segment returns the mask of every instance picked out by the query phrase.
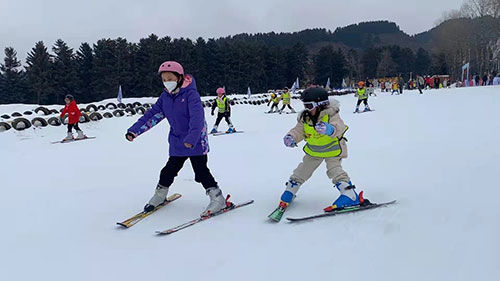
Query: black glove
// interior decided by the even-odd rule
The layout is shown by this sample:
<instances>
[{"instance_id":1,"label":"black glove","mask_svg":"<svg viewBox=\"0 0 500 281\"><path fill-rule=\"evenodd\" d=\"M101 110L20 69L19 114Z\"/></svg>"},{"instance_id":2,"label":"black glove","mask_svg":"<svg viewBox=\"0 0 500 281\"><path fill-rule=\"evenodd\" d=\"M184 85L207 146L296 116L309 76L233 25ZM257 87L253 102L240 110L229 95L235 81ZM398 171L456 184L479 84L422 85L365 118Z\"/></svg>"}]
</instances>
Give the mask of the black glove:
<instances>
[{"instance_id":1,"label":"black glove","mask_svg":"<svg viewBox=\"0 0 500 281\"><path fill-rule=\"evenodd\" d=\"M212 110L211 115L214 116L214 111L213 112Z\"/></svg>"},{"instance_id":2,"label":"black glove","mask_svg":"<svg viewBox=\"0 0 500 281\"><path fill-rule=\"evenodd\" d=\"M135 139L136 135L130 132L127 132L125 135L126 139L129 141L133 141Z\"/></svg>"}]
</instances>

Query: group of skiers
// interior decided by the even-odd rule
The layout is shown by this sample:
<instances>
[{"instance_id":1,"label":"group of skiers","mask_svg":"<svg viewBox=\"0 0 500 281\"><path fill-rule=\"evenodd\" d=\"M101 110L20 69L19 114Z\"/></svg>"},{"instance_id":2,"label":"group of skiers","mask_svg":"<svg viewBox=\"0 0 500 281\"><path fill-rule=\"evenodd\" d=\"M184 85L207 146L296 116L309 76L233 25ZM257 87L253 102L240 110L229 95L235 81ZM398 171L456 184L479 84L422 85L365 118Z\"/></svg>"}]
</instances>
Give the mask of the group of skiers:
<instances>
[{"instance_id":1,"label":"group of skiers","mask_svg":"<svg viewBox=\"0 0 500 281\"><path fill-rule=\"evenodd\" d=\"M270 95L270 99L267 105L268 107L271 103L272 104L270 110L266 113L283 113L285 108L287 107L289 108L291 113L296 113L295 109L291 106L291 94L288 88L285 87L283 91L275 91L271 90L269 91ZM280 110L279 108L278 110L280 101L282 102L282 106ZM281 93L280 97L278 94L280 94Z\"/></svg>"},{"instance_id":2,"label":"group of skiers","mask_svg":"<svg viewBox=\"0 0 500 281\"><path fill-rule=\"evenodd\" d=\"M210 199L209 204L201 214L202 218L222 211L230 205L207 166L209 147L207 126L201 101L193 75L185 74L182 65L174 61L166 61L160 65L158 72L164 85L163 92L154 105L127 130L125 136L128 141L132 141L166 118L170 124L169 143L169 159L160 173L160 177L153 196L144 207L144 212L150 212L165 201L170 187L186 160L190 159L195 175L195 181L201 183ZM291 202L301 185L308 180L321 163L325 161L327 168L327 175L333 182L333 186L340 191L340 196L324 211L330 211L362 204L364 199L358 195L347 173L342 169L341 160L347 156L346 143L343 137L348 128L339 116L339 102L330 104L327 91L323 88L313 87L302 92L301 97L305 110L299 115L297 124L284 136L284 146L294 147L303 140L307 143L304 147L305 155L302 162L294 171L287 182L278 207L269 217L278 221L286 208ZM211 111L218 110L217 120L214 126L215 131L222 118L226 118L229 128L234 128L230 119L230 106L223 88L218 88L217 99ZM288 105L291 110L289 93L286 88L280 99L284 101L282 110Z\"/></svg>"},{"instance_id":3,"label":"group of skiers","mask_svg":"<svg viewBox=\"0 0 500 281\"><path fill-rule=\"evenodd\" d=\"M185 73L182 65L174 61L166 61L159 66L158 73L164 87L162 93L154 105L127 130L125 138L131 142L166 118L170 124L169 141L169 157L165 166L161 169L159 179L151 198L144 207L144 213L150 212L165 202L171 185L186 161L189 159L193 168L195 181L202 185L211 201L201 214L202 217L217 213L231 206L208 167L209 134L200 96L193 76ZM286 209L291 203L300 188L312 175L322 162L326 163L328 176L340 194L324 211L328 212L362 204L365 200L355 190L350 178L341 165L342 159L347 157L346 141L344 135L348 128L339 115L339 103L335 101L330 103L328 91L320 87L310 87L300 94L305 109L299 114L296 125L283 137L284 146L292 148L302 141L305 141L303 160L289 177L277 208L268 217L278 222ZM231 109L228 97L226 97L224 88L217 88L217 97L211 109L212 116L217 109L216 122L211 132L215 133L222 119L225 118L229 128L227 133L236 132L230 118ZM61 119L65 114L69 114L68 135L69 140L72 128L76 129L79 138L86 137L77 125L81 114L72 96L66 96L66 105L61 114ZM293 112L290 93L286 87L279 97L273 92L271 96L272 108L278 110L279 101L284 101L280 113L287 107ZM358 100L356 111L361 103L365 103L365 111L370 110L368 104L368 92L363 82L359 82L356 93Z\"/></svg>"}]
</instances>

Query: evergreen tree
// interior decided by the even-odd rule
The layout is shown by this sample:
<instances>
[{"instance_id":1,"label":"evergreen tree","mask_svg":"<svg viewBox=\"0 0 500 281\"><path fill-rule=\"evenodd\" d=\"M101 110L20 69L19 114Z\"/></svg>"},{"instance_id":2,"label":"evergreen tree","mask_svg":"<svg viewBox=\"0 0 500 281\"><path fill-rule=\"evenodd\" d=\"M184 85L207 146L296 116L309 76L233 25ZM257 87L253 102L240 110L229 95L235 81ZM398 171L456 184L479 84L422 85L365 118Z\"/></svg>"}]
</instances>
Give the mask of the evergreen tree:
<instances>
[{"instance_id":1,"label":"evergreen tree","mask_svg":"<svg viewBox=\"0 0 500 281\"><path fill-rule=\"evenodd\" d=\"M285 85L289 87L293 84L297 77L302 80L304 79L306 67L308 66L308 53L305 45L301 43L297 43L287 50L286 55L286 62L287 62L285 70Z\"/></svg>"},{"instance_id":2,"label":"evergreen tree","mask_svg":"<svg viewBox=\"0 0 500 281\"><path fill-rule=\"evenodd\" d=\"M425 75L429 73L430 63L431 61L430 56L428 52L422 48L419 48L417 51L415 63L414 67L414 71L418 74L423 75Z\"/></svg>"},{"instance_id":3,"label":"evergreen tree","mask_svg":"<svg viewBox=\"0 0 500 281\"><path fill-rule=\"evenodd\" d=\"M74 95L76 86L76 70L74 64L74 58L73 49L69 48L66 43L62 39L58 39L52 49L55 55L54 57L52 74L53 72L53 84L55 97L52 98L58 104L62 103L65 96L69 94Z\"/></svg>"},{"instance_id":4,"label":"evergreen tree","mask_svg":"<svg viewBox=\"0 0 500 281\"><path fill-rule=\"evenodd\" d=\"M377 67L377 77L391 77L396 76L397 72L396 66L392 58L391 53L389 49L387 49L383 51L381 60Z\"/></svg>"},{"instance_id":5,"label":"evergreen tree","mask_svg":"<svg viewBox=\"0 0 500 281\"><path fill-rule=\"evenodd\" d=\"M377 68L379 60L380 54L380 50L375 48L370 48L365 50L361 59L361 63L362 67L361 71L362 77L359 78L363 79L367 77L376 77L377 75Z\"/></svg>"},{"instance_id":6,"label":"evergreen tree","mask_svg":"<svg viewBox=\"0 0 500 281\"><path fill-rule=\"evenodd\" d=\"M21 67L21 62L17 58L17 53L12 47L8 47L4 49L5 54L4 63L0 65L0 103L10 103L21 102L25 100L25 91L26 93L25 81L23 72L18 69Z\"/></svg>"},{"instance_id":7,"label":"evergreen tree","mask_svg":"<svg viewBox=\"0 0 500 281\"><path fill-rule=\"evenodd\" d=\"M444 74L448 74L448 66L446 62L446 57L444 53L439 53L437 54L433 54L432 57L430 70L431 74L435 74L439 75Z\"/></svg>"},{"instance_id":8,"label":"evergreen tree","mask_svg":"<svg viewBox=\"0 0 500 281\"><path fill-rule=\"evenodd\" d=\"M29 85L35 96L28 98L29 102L34 102L38 104L46 104L54 102L53 98L52 76L52 59L43 42L39 41L28 55L26 61L27 65L26 70Z\"/></svg>"},{"instance_id":9,"label":"evergreen tree","mask_svg":"<svg viewBox=\"0 0 500 281\"><path fill-rule=\"evenodd\" d=\"M93 64L93 54L92 49L88 43L82 43L76 53L75 59L76 65L76 77L75 88L74 90L80 101L86 103L98 100L95 95L94 91L92 87L94 77L92 72L93 70L92 66Z\"/></svg>"},{"instance_id":10,"label":"evergreen tree","mask_svg":"<svg viewBox=\"0 0 500 281\"><path fill-rule=\"evenodd\" d=\"M348 72L346 68L347 63L345 58L343 54L340 50L334 50L332 46L330 45L320 49L319 53L314 57L315 79L315 83L319 85L325 85L329 77L331 81L331 86L336 88L340 88L343 79L347 74Z\"/></svg>"}]
</instances>

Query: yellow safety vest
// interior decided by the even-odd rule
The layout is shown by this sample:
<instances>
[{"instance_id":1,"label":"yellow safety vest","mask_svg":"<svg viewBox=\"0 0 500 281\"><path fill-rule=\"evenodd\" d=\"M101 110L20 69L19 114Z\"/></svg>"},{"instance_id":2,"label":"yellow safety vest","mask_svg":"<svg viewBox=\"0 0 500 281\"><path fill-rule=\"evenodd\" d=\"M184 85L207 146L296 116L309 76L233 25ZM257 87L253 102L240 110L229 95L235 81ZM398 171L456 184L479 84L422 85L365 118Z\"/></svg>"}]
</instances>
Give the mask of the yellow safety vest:
<instances>
[{"instance_id":1,"label":"yellow safety vest","mask_svg":"<svg viewBox=\"0 0 500 281\"><path fill-rule=\"evenodd\" d=\"M219 99L219 98L216 99L217 103L218 111L220 113L225 113L226 109L226 105L227 97L224 97L222 101L222 103Z\"/></svg>"},{"instance_id":2,"label":"yellow safety vest","mask_svg":"<svg viewBox=\"0 0 500 281\"><path fill-rule=\"evenodd\" d=\"M287 93L283 93L282 96L283 104L290 104L291 98L291 96L289 92L285 92Z\"/></svg>"},{"instance_id":3,"label":"yellow safety vest","mask_svg":"<svg viewBox=\"0 0 500 281\"><path fill-rule=\"evenodd\" d=\"M366 94L366 88L361 88L363 89L358 88L357 91L358 98L361 100L366 99L369 97Z\"/></svg>"},{"instance_id":4,"label":"yellow safety vest","mask_svg":"<svg viewBox=\"0 0 500 281\"><path fill-rule=\"evenodd\" d=\"M342 152L339 139L336 137L332 137L318 133L313 126L309 125L307 121L304 125L305 138L306 144L303 149L305 153L311 156L316 157L326 158L331 157L338 157ZM330 116L326 115L321 118L321 122L329 123L329 117ZM344 134L348 129L347 125L340 139L342 139Z\"/></svg>"},{"instance_id":5,"label":"yellow safety vest","mask_svg":"<svg viewBox=\"0 0 500 281\"><path fill-rule=\"evenodd\" d=\"M274 104L280 103L279 102L279 97L277 96L273 99L272 100Z\"/></svg>"}]
</instances>

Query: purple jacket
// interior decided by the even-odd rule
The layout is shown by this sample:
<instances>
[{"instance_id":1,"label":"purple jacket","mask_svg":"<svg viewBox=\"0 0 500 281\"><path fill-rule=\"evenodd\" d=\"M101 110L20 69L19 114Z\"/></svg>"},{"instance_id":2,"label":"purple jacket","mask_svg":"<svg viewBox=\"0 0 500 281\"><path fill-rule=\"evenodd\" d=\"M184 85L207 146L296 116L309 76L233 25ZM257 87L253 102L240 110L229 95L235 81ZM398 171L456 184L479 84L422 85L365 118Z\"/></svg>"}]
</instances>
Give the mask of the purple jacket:
<instances>
[{"instance_id":1,"label":"purple jacket","mask_svg":"<svg viewBox=\"0 0 500 281\"><path fill-rule=\"evenodd\" d=\"M170 125L170 130L168 139L169 143L169 152L170 156L193 156L204 155L209 152L207 129L204 112L199 94L196 88L196 84L192 76L186 75L184 83L177 94L172 95L164 90L156 102L128 131L136 134L137 136L149 130L165 118L167 119ZM193 144L193 148L187 148L183 143Z\"/></svg>"}]
</instances>

